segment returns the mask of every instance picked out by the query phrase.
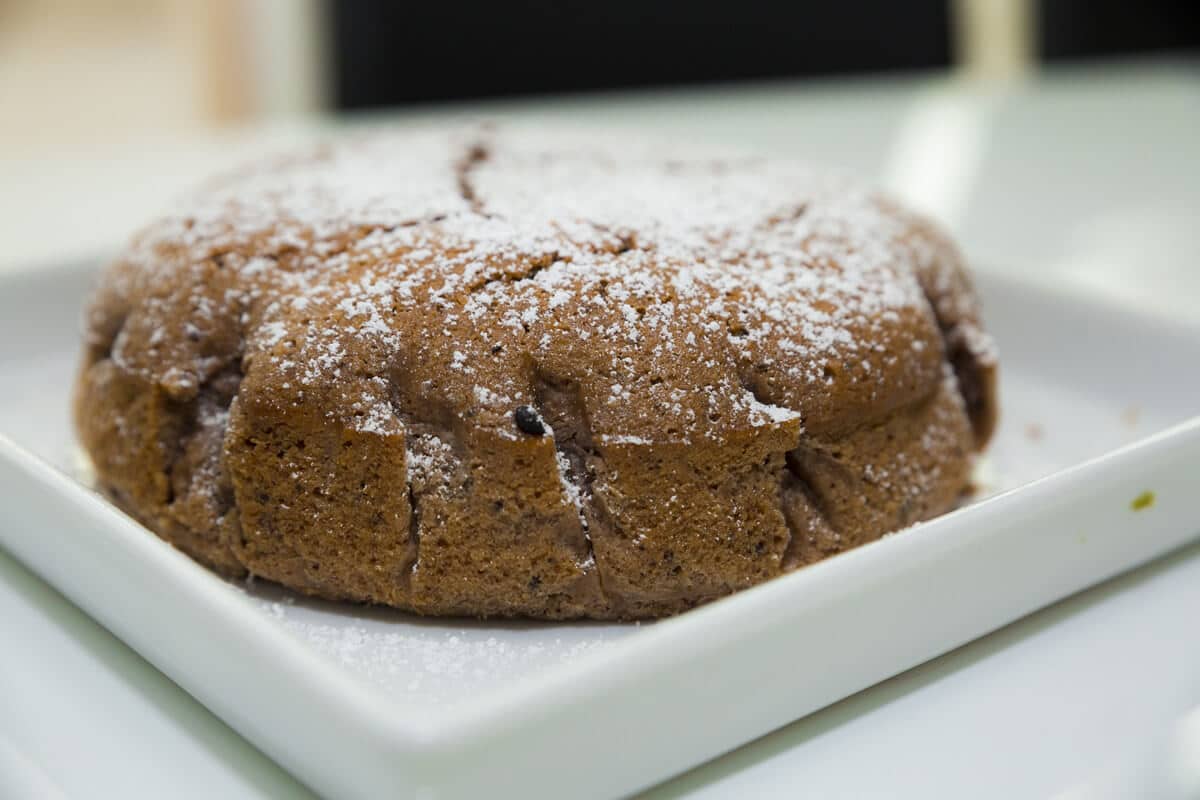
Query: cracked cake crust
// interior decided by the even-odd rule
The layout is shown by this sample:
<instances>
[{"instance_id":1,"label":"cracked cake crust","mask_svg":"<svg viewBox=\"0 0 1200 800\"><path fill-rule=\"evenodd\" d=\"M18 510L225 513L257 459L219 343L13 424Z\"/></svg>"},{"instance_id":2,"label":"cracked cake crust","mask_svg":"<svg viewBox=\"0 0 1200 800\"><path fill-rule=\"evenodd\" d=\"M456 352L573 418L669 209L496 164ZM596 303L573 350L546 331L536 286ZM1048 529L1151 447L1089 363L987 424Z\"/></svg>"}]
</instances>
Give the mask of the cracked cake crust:
<instances>
[{"instance_id":1,"label":"cracked cake crust","mask_svg":"<svg viewBox=\"0 0 1200 800\"><path fill-rule=\"evenodd\" d=\"M795 165L739 156L694 155L652 144L484 128L451 132L374 133L223 176L140 234L99 283L87 313L85 354L77 385L76 425L102 489L131 514L190 556L230 576L254 574L311 595L389 605L425 614L559 618L646 618L676 613L947 511L966 487L972 458L988 441L995 421L995 358L958 251L934 226L886 199Z\"/></svg>"}]
</instances>

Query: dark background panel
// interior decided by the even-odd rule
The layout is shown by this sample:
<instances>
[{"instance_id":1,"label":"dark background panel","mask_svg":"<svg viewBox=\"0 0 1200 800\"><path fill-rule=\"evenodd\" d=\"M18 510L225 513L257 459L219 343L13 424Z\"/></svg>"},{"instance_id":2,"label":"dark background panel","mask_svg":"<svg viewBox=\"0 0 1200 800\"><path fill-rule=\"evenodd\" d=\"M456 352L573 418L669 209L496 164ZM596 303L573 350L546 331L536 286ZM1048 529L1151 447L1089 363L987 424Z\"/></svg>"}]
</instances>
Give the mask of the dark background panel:
<instances>
[{"instance_id":1,"label":"dark background panel","mask_svg":"<svg viewBox=\"0 0 1200 800\"><path fill-rule=\"evenodd\" d=\"M378 0L354 0L333 5L337 105L344 109L427 101L807 75L867 72L945 66L950 60L949 17L946 3L939 0L840 3L784 2L777 0L611 0L603 2L517 0L508 3L478 0L432 3L391 3Z\"/></svg>"},{"instance_id":2,"label":"dark background panel","mask_svg":"<svg viewBox=\"0 0 1200 800\"><path fill-rule=\"evenodd\" d=\"M1043 0L1038 6L1039 53L1046 61L1079 60L1136 54L1200 52L1200 4L1194 0Z\"/></svg>"},{"instance_id":3,"label":"dark background panel","mask_svg":"<svg viewBox=\"0 0 1200 800\"><path fill-rule=\"evenodd\" d=\"M560 0L463 0L419 3L378 0L329 0L336 106L347 109L506 96L758 79L889 72L949 66L951 59L952 17L950 0L848 0L844 2L809 2L778 0ZM1048 62L1152 53L1200 52L1200 3L1181 0L1043 0L1036 5L1037 51Z\"/></svg>"}]
</instances>

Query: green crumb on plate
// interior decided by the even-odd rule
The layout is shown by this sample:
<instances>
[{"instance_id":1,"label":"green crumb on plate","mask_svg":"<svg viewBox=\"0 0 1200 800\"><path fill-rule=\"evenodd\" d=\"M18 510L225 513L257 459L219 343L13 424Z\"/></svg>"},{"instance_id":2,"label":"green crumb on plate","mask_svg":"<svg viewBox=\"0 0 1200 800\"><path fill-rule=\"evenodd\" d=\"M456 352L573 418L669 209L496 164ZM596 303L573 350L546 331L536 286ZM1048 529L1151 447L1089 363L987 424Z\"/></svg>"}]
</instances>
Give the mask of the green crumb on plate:
<instances>
[{"instance_id":1,"label":"green crumb on plate","mask_svg":"<svg viewBox=\"0 0 1200 800\"><path fill-rule=\"evenodd\" d=\"M1155 498L1155 494L1151 491L1146 490L1133 499L1130 504L1131 509L1135 511L1140 511L1150 507L1154 504Z\"/></svg>"}]
</instances>

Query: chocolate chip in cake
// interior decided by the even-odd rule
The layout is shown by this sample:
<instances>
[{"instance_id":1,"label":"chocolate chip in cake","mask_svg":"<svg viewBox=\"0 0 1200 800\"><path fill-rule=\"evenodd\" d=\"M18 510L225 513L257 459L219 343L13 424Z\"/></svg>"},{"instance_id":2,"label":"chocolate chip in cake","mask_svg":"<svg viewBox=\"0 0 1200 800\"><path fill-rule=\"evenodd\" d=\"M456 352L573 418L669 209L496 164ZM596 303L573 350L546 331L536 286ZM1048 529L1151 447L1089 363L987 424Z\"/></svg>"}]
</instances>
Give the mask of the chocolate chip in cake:
<instances>
[{"instance_id":1,"label":"chocolate chip in cake","mask_svg":"<svg viewBox=\"0 0 1200 800\"><path fill-rule=\"evenodd\" d=\"M546 430L545 425L537 411L529 405L523 405L517 407L514 412L514 420L518 428L524 433L537 436L541 436L545 434Z\"/></svg>"}]
</instances>

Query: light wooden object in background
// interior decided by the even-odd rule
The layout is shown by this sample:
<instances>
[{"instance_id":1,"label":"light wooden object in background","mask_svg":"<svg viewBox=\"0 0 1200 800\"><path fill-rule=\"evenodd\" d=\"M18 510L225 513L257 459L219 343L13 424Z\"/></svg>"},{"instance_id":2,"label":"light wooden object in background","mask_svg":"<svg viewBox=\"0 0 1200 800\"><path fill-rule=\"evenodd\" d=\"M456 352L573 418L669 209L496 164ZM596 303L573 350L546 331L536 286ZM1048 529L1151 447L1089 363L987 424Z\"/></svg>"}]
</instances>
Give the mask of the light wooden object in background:
<instances>
[{"instance_id":1,"label":"light wooden object in background","mask_svg":"<svg viewBox=\"0 0 1200 800\"><path fill-rule=\"evenodd\" d=\"M314 113L326 107L323 5L317 0L110 0L102 4L87 0L5 0L0 3L0 104L5 120L0 129L0 148L7 156L97 148L113 142L176 138L226 124Z\"/></svg>"},{"instance_id":2,"label":"light wooden object in background","mask_svg":"<svg viewBox=\"0 0 1200 800\"><path fill-rule=\"evenodd\" d=\"M953 29L953 46L955 58L960 68L968 77L997 81L1011 80L1026 74L1034 67L1036 59L1036 13L1033 0L950 0Z\"/></svg>"}]
</instances>

